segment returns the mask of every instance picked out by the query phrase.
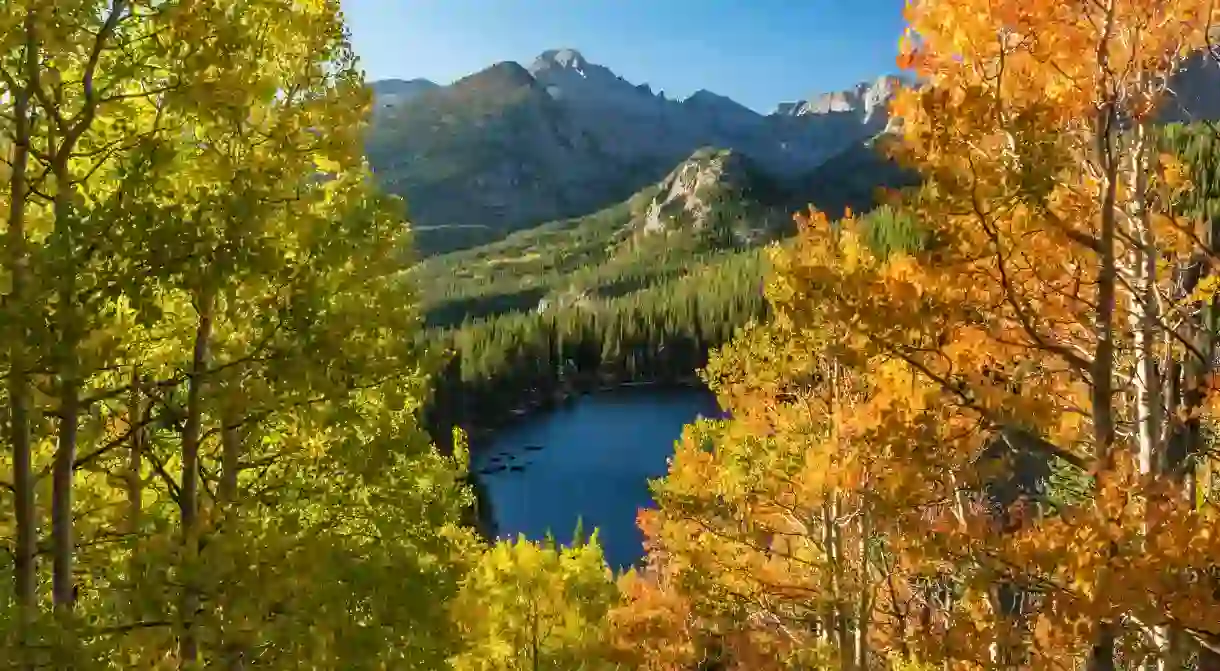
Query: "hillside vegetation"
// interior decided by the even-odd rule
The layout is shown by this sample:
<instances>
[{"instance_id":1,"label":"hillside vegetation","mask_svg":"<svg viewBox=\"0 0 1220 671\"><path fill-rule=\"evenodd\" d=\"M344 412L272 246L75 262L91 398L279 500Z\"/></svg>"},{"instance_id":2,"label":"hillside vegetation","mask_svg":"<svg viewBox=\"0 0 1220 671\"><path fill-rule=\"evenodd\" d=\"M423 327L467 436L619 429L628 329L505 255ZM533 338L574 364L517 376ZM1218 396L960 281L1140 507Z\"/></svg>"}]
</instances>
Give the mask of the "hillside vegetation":
<instances>
[{"instance_id":1,"label":"hillside vegetation","mask_svg":"<svg viewBox=\"0 0 1220 671\"><path fill-rule=\"evenodd\" d=\"M545 300L554 303L582 297L614 297L687 275L727 253L758 246L793 233L792 214L811 203L866 212L879 202L880 191L914 184L913 176L889 161L872 146L860 145L845 152L799 186L785 184L731 151L706 147L694 153L664 179L621 202L590 215L554 222L514 233L496 242L425 259L415 268L429 325L444 326L509 312L534 310Z\"/></svg>"}]
</instances>

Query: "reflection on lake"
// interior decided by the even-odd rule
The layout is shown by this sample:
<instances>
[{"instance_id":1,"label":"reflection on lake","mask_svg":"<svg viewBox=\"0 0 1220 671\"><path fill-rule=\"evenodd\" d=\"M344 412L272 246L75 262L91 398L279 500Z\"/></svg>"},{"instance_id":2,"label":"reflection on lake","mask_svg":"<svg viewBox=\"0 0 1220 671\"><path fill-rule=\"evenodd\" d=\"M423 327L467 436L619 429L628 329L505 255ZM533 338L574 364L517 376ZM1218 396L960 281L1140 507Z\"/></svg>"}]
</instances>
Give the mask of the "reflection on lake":
<instances>
[{"instance_id":1,"label":"reflection on lake","mask_svg":"<svg viewBox=\"0 0 1220 671\"><path fill-rule=\"evenodd\" d=\"M579 518L588 533L596 526L610 566L628 567L642 555L642 537L635 523L637 509L652 505L647 480L666 474L667 462L684 425L700 416L711 417L720 415L713 396L704 389L628 388L581 397L562 407L526 418L500 430L474 464L484 485L500 536L513 537L522 532L530 539L541 540L549 529L560 543L568 543Z\"/></svg>"}]
</instances>

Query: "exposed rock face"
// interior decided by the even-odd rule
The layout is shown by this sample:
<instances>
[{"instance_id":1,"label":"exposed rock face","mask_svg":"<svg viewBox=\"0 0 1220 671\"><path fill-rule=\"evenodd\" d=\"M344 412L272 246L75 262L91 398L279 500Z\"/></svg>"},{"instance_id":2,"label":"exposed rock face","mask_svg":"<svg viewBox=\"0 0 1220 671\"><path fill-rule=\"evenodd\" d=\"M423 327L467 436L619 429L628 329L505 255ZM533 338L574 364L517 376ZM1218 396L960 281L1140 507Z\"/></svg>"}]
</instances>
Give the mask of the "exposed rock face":
<instances>
[{"instance_id":1,"label":"exposed rock face","mask_svg":"<svg viewBox=\"0 0 1220 671\"><path fill-rule=\"evenodd\" d=\"M879 120L883 128L887 113L887 106L889 101L904 81L897 76L882 76L873 82L857 84L852 90L821 94L807 100L788 103L781 103L774 114L778 116L788 116L797 117L815 115L850 114L864 124L876 124Z\"/></svg>"},{"instance_id":2,"label":"exposed rock face","mask_svg":"<svg viewBox=\"0 0 1220 671\"><path fill-rule=\"evenodd\" d=\"M885 128L885 102L893 91L888 77L837 95L859 109L817 113L818 103L798 103L800 113L763 115L710 91L700 91L679 102L627 81L571 48L544 51L526 68L514 63L501 63L442 88L428 89L377 114L367 149L371 165L389 189L406 197L424 252L466 246L544 221L582 215L622 200L662 178L700 146L726 147L774 176L794 177ZM437 232L436 227L457 227L472 234L455 244L452 229Z\"/></svg>"},{"instance_id":3,"label":"exposed rock face","mask_svg":"<svg viewBox=\"0 0 1220 671\"><path fill-rule=\"evenodd\" d=\"M697 228L702 227L712 207L710 200L712 196L724 188L732 188L739 179L740 156L729 151L708 149L700 151L677 167L661 184L660 194L650 202L644 215L643 230L652 233L666 230L680 219L687 219Z\"/></svg>"},{"instance_id":4,"label":"exposed rock face","mask_svg":"<svg viewBox=\"0 0 1220 671\"><path fill-rule=\"evenodd\" d=\"M677 234L692 242L697 241L717 247L734 246L753 243L791 229L791 213L797 209L795 193L761 170L755 162L736 151L708 147L698 150L676 168L654 188L655 194L630 226L637 238Z\"/></svg>"},{"instance_id":5,"label":"exposed rock face","mask_svg":"<svg viewBox=\"0 0 1220 671\"><path fill-rule=\"evenodd\" d=\"M706 227L713 212L727 199L740 199L751 185L750 169L740 154L724 149L705 148L699 150L673 170L659 185L659 192L648 205L644 213L640 228L647 233L656 233L678 228L698 231Z\"/></svg>"}]
</instances>

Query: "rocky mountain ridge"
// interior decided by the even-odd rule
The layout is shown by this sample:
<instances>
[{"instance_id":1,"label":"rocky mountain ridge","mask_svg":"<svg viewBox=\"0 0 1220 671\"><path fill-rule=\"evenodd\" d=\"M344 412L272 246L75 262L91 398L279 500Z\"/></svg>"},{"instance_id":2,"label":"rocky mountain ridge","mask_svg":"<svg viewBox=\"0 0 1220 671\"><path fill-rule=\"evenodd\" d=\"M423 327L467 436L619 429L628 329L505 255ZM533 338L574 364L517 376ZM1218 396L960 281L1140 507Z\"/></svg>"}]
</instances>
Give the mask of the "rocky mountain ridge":
<instances>
[{"instance_id":1,"label":"rocky mountain ridge","mask_svg":"<svg viewBox=\"0 0 1220 671\"><path fill-rule=\"evenodd\" d=\"M501 237L505 233L548 221L589 213L616 202L661 179L701 146L728 148L779 179L798 179L832 156L886 128L885 104L896 85L889 77L831 96L832 104L803 100L786 113L762 114L705 89L679 101L626 80L573 49L545 50L528 67L512 62L499 63L444 87L417 86L408 94L374 92L377 108L368 146L369 161L387 188L406 197L424 252L443 251Z\"/></svg>"}]
</instances>

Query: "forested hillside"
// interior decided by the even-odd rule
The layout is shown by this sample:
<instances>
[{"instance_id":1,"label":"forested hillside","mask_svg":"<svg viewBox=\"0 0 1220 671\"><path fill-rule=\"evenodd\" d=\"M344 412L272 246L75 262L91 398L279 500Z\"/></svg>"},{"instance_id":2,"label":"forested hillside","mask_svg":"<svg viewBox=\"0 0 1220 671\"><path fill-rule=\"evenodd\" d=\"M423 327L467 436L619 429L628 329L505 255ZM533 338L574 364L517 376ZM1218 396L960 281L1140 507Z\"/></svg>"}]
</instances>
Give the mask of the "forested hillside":
<instances>
[{"instance_id":1,"label":"forested hillside","mask_svg":"<svg viewBox=\"0 0 1220 671\"><path fill-rule=\"evenodd\" d=\"M800 184L784 184L730 150L701 148L673 169L667 178L643 189L625 201L585 216L545 224L509 235L493 243L426 258L413 269L429 326L442 327L508 312L533 310L543 304L563 303L577 297L613 298L685 276L725 253L753 248L795 232L790 215L810 204L840 212L847 207L866 212L881 202L882 191L916 184L919 179L887 158L880 147L860 144L835 157Z\"/></svg>"},{"instance_id":2,"label":"forested hillside","mask_svg":"<svg viewBox=\"0 0 1220 671\"><path fill-rule=\"evenodd\" d=\"M665 280L618 297L586 299L538 311L513 312L484 319L471 320L428 336L451 353L435 378L435 395L427 413L433 433L441 439L454 427L488 427L513 416L564 400L578 392L627 383L698 384L696 372L706 364L709 351L729 341L736 329L767 316L762 288L763 260L758 251L722 255L678 278Z\"/></svg>"},{"instance_id":3,"label":"forested hillside","mask_svg":"<svg viewBox=\"0 0 1220 671\"><path fill-rule=\"evenodd\" d=\"M710 352L729 342L739 329L770 317L764 284L769 268L765 249L710 250L697 254L684 254L680 247L663 246L666 256L653 256L653 263L639 263L650 257L631 255L631 265L584 266L585 273L552 276L565 283L543 292L522 292L511 295L522 302L500 301L488 303L489 317L472 310L461 323L426 330L423 339L445 353L434 377L434 393L426 413L429 429L438 440L446 440L454 425L469 430L490 428L512 417L566 400L578 393L626 384L703 385L696 374L706 366ZM866 244L879 253L916 244L927 236L907 217L886 205L869 212L865 221ZM500 280L509 285L521 275ZM567 287L566 293L556 293L559 286Z\"/></svg>"}]
</instances>

